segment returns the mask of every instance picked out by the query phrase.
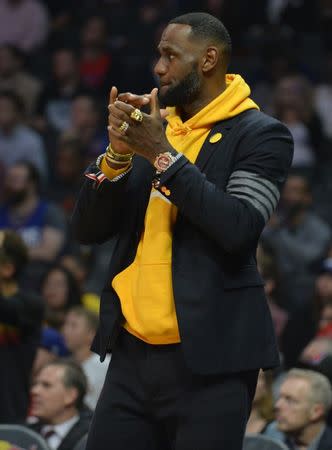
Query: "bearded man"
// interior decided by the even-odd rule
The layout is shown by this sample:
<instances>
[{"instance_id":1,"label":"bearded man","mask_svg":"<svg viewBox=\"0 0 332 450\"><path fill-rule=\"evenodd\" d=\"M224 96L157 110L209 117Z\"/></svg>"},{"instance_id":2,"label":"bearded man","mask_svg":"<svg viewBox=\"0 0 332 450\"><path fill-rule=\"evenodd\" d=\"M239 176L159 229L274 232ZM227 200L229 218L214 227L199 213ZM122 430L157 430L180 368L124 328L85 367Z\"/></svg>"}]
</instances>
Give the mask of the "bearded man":
<instances>
[{"instance_id":1,"label":"bearded man","mask_svg":"<svg viewBox=\"0 0 332 450\"><path fill-rule=\"evenodd\" d=\"M114 237L116 243L101 301L99 329L93 347L103 359L108 351L112 351L112 361L90 430L87 449L186 450L240 450L255 388L259 369L276 367L279 361L272 323L264 293L263 282L257 271L255 257L257 242L264 226L274 211L292 159L293 145L290 134L284 125L260 112L257 105L249 98L250 89L240 75L226 74L231 52L231 42L228 32L218 19L206 13L189 13L172 20L164 30L158 48L160 55L154 70L160 81L159 98L167 108L167 128L163 127L157 87L148 95L119 94L114 86L111 91L109 110L109 136L111 144L88 170L72 219L74 231L79 241L86 244L105 242ZM141 112L140 107L150 103L150 113Z\"/></svg>"}]
</instances>

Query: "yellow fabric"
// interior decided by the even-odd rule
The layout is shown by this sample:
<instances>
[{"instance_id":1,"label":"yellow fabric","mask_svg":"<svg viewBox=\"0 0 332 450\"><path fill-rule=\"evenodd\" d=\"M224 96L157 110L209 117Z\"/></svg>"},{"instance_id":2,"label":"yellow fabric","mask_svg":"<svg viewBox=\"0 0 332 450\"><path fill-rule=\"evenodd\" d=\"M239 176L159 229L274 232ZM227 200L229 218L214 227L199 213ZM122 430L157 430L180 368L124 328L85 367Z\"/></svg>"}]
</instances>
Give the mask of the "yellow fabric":
<instances>
[{"instance_id":1,"label":"yellow fabric","mask_svg":"<svg viewBox=\"0 0 332 450\"><path fill-rule=\"evenodd\" d=\"M100 166L101 171L105 174L107 178L112 179L119 175L127 170L130 165L130 163L126 165L126 166L119 169L114 169L109 166L106 161L105 156L102 159Z\"/></svg>"},{"instance_id":2,"label":"yellow fabric","mask_svg":"<svg viewBox=\"0 0 332 450\"><path fill-rule=\"evenodd\" d=\"M173 295L171 270L172 252L172 231L178 209L157 190L152 189L146 213L144 228L133 263L114 277L112 285L119 297L123 314L126 320L124 327L132 334L148 343L155 344L166 344L180 342L179 332L176 315ZM166 134L171 145L178 151L183 153L193 164L212 126L218 121L232 117L248 109L258 108L256 104L248 98L251 89L239 75L227 75L226 79L227 89L189 120L183 122L174 108L170 108L167 118L168 123Z\"/></svg>"}]
</instances>

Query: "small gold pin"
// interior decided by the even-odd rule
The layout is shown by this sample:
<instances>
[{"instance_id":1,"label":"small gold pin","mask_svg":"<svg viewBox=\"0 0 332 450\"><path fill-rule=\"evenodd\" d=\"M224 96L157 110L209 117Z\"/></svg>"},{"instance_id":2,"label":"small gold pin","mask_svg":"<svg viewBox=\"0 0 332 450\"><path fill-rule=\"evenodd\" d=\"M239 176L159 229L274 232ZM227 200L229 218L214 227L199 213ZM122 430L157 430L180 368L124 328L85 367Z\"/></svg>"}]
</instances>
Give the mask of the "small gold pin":
<instances>
[{"instance_id":1,"label":"small gold pin","mask_svg":"<svg viewBox=\"0 0 332 450\"><path fill-rule=\"evenodd\" d=\"M219 132L215 134L210 137L209 142L211 143L215 143L221 140L223 136L222 133Z\"/></svg>"}]
</instances>

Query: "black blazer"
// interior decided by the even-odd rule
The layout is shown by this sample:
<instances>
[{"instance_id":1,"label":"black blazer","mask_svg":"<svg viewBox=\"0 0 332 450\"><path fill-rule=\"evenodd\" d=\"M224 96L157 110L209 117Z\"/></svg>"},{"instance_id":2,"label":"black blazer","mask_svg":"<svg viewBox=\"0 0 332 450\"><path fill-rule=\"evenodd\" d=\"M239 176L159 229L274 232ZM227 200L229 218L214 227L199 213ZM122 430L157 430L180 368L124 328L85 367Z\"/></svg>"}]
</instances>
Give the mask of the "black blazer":
<instances>
[{"instance_id":1,"label":"black blazer","mask_svg":"<svg viewBox=\"0 0 332 450\"><path fill-rule=\"evenodd\" d=\"M74 425L69 431L60 444L57 450L72 450L81 438L88 433L91 420L91 417L85 416L80 416L79 420ZM39 433L43 427L44 423L38 422L28 427Z\"/></svg>"},{"instance_id":2,"label":"black blazer","mask_svg":"<svg viewBox=\"0 0 332 450\"><path fill-rule=\"evenodd\" d=\"M292 160L293 144L290 134L286 127L276 120L256 110L249 110L229 120L222 121L212 129L199 154L196 164L192 164L183 156L161 176L161 186L166 186L170 192L168 199L178 207L177 219L173 230L172 253L173 290L181 340L186 363L193 372L203 374L225 373L277 366L279 359L272 323L263 288L263 282L257 271L255 255L258 240L265 223L263 216L250 202L226 193L229 178L236 170L257 174L269 180L280 190ZM123 320L119 298L111 286L111 279L133 261L142 231L154 173L152 165L142 157L134 157L133 170L114 183L106 180L99 184L97 177L101 171L95 166L88 167L89 177L82 187L73 213L72 224L75 236L83 244L101 243L115 237L115 249L110 264L108 278L101 297L100 324L92 349L99 353L102 360L115 343ZM222 133L223 138L216 143L210 143L209 138L217 132Z\"/></svg>"}]
</instances>

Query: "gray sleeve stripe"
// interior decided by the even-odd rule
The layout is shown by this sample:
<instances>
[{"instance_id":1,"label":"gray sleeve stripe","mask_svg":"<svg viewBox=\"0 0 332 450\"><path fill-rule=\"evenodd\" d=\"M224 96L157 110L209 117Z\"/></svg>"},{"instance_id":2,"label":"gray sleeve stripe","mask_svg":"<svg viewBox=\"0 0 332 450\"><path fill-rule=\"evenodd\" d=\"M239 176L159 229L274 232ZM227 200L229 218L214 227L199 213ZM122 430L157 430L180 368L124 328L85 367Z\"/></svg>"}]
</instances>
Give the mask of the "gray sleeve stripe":
<instances>
[{"instance_id":1,"label":"gray sleeve stripe","mask_svg":"<svg viewBox=\"0 0 332 450\"><path fill-rule=\"evenodd\" d=\"M278 190L278 195L276 195L275 191L272 191L270 187L265 183L263 182L266 180L261 179L257 179L238 177L232 177L229 181L228 186L231 186L235 184L239 185L240 184L250 186L259 190L262 192L266 192L268 197L274 199L276 203L278 202L280 195Z\"/></svg>"},{"instance_id":2,"label":"gray sleeve stripe","mask_svg":"<svg viewBox=\"0 0 332 450\"><path fill-rule=\"evenodd\" d=\"M236 192L240 193L242 189L243 190L248 189L252 190L253 195L255 192L259 195L263 195L270 204L273 210L276 208L277 202L277 201L274 196L270 191L263 186L249 180L245 183L236 182L235 179L228 184L227 188L227 192L232 193L232 192Z\"/></svg>"},{"instance_id":3,"label":"gray sleeve stripe","mask_svg":"<svg viewBox=\"0 0 332 450\"><path fill-rule=\"evenodd\" d=\"M257 181L255 182L259 182L262 184L274 194L277 201L279 200L280 195L278 187L269 180L255 173L246 171L239 170L232 173L230 179L231 180L235 178L247 178Z\"/></svg>"},{"instance_id":4,"label":"gray sleeve stripe","mask_svg":"<svg viewBox=\"0 0 332 450\"><path fill-rule=\"evenodd\" d=\"M240 186L242 187L227 190L228 193L234 196L243 195L241 194L247 195L254 198L260 202L262 204L263 204L271 216L275 208L275 205L273 205L270 199L265 196L265 195L253 190L254 189L244 186Z\"/></svg>"},{"instance_id":5,"label":"gray sleeve stripe","mask_svg":"<svg viewBox=\"0 0 332 450\"><path fill-rule=\"evenodd\" d=\"M248 195L242 194L236 195L237 198L243 199L249 202L255 209L259 211L263 217L266 224L271 216L265 205L263 205L260 201L255 198Z\"/></svg>"}]
</instances>

